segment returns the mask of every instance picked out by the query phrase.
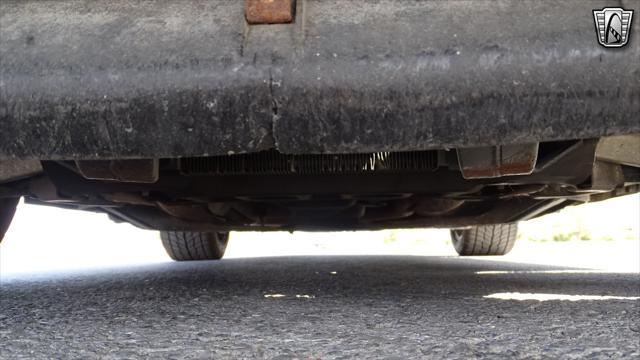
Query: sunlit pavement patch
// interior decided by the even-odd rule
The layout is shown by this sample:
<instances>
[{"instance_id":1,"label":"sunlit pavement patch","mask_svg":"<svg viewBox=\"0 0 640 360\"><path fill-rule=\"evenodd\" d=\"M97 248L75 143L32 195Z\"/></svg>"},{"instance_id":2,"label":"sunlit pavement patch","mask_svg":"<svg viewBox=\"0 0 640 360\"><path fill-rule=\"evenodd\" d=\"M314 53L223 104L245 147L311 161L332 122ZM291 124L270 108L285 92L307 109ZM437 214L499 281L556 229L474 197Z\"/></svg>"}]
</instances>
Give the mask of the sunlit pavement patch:
<instances>
[{"instance_id":1,"label":"sunlit pavement patch","mask_svg":"<svg viewBox=\"0 0 640 360\"><path fill-rule=\"evenodd\" d=\"M595 270L585 269L578 269L576 270L533 270L511 271L476 271L475 274L478 275L493 275L516 274L604 274L619 273L614 271Z\"/></svg>"},{"instance_id":2,"label":"sunlit pavement patch","mask_svg":"<svg viewBox=\"0 0 640 360\"><path fill-rule=\"evenodd\" d=\"M282 294L265 294L264 297L267 298L282 298L287 296L283 294Z\"/></svg>"},{"instance_id":3,"label":"sunlit pavement patch","mask_svg":"<svg viewBox=\"0 0 640 360\"><path fill-rule=\"evenodd\" d=\"M297 294L296 293L295 298L302 299L311 299L315 298L315 295L301 294ZM284 294L283 294L265 294L264 297L267 298L284 298L288 296Z\"/></svg>"},{"instance_id":4,"label":"sunlit pavement patch","mask_svg":"<svg viewBox=\"0 0 640 360\"><path fill-rule=\"evenodd\" d=\"M513 300L524 301L528 300L541 301L587 301L610 300L639 300L640 297L614 296L583 295L554 294L536 293L520 293L516 292L514 293L496 293L484 296L482 297L485 298L507 300Z\"/></svg>"},{"instance_id":5,"label":"sunlit pavement patch","mask_svg":"<svg viewBox=\"0 0 640 360\"><path fill-rule=\"evenodd\" d=\"M303 298L308 299L315 298L315 296L313 295L309 295L305 294L301 295L298 294L294 297L299 298Z\"/></svg>"}]
</instances>

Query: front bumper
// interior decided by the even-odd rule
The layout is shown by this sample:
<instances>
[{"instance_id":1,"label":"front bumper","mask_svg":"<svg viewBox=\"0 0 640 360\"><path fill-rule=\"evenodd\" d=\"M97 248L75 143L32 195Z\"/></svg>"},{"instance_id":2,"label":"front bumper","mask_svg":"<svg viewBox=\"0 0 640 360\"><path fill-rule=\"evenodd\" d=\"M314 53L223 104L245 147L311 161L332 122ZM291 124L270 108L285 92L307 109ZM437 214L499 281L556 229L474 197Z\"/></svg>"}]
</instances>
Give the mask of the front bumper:
<instances>
[{"instance_id":1,"label":"front bumper","mask_svg":"<svg viewBox=\"0 0 640 360\"><path fill-rule=\"evenodd\" d=\"M247 25L241 1L5 1L0 2L0 158L49 159L149 158L214 155L276 149L284 153L342 153L419 150L585 138L640 132L640 26L633 26L629 44L623 49L605 49L598 44L591 10L619 2L597 1L530 2L512 1L297 1L295 22L282 25Z\"/></svg>"}]
</instances>

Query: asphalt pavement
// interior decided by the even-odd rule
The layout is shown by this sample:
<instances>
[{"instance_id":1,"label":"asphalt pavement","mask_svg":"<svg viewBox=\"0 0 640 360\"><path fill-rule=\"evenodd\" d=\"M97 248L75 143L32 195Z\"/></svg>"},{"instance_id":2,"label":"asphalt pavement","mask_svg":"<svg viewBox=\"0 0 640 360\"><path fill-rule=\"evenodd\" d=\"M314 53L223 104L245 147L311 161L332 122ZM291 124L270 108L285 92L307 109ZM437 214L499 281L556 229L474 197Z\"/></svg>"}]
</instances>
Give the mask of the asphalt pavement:
<instances>
[{"instance_id":1,"label":"asphalt pavement","mask_svg":"<svg viewBox=\"0 0 640 360\"><path fill-rule=\"evenodd\" d=\"M4 276L0 288L0 358L101 358L112 359L135 358L234 358L321 359L382 358L398 359L417 358L639 358L640 351L640 274L605 273L450 257L388 256L298 257L231 259L216 262L170 263L59 274ZM541 297L549 300L515 300Z\"/></svg>"}]
</instances>

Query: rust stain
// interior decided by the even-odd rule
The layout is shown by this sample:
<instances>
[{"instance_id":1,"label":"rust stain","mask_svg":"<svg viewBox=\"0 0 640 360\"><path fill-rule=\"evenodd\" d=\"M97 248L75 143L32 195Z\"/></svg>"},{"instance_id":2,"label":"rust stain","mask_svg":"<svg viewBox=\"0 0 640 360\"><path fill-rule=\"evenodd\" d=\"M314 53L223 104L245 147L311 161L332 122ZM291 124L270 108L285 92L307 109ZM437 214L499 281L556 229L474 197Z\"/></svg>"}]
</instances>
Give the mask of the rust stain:
<instances>
[{"instance_id":1,"label":"rust stain","mask_svg":"<svg viewBox=\"0 0 640 360\"><path fill-rule=\"evenodd\" d=\"M493 178L502 176L531 174L535 168L537 160L538 148L538 144L525 144L521 145L507 145L470 149L461 149L463 156L459 157L461 169L464 179L489 178Z\"/></svg>"},{"instance_id":2,"label":"rust stain","mask_svg":"<svg viewBox=\"0 0 640 360\"><path fill-rule=\"evenodd\" d=\"M491 167L489 168L479 168L465 169L463 170L465 178L469 179L480 178L490 178L511 175L515 175L527 173L528 169L524 167L511 167L510 169L506 169L503 167Z\"/></svg>"},{"instance_id":3,"label":"rust stain","mask_svg":"<svg viewBox=\"0 0 640 360\"><path fill-rule=\"evenodd\" d=\"M464 168L463 170L465 178L487 178L512 175L530 174L534 169L536 162L536 156L532 156L518 161L509 162L491 166L481 167Z\"/></svg>"},{"instance_id":4,"label":"rust stain","mask_svg":"<svg viewBox=\"0 0 640 360\"><path fill-rule=\"evenodd\" d=\"M249 24L278 24L289 23L293 21L294 1L296 0L245 0L245 18Z\"/></svg>"}]
</instances>

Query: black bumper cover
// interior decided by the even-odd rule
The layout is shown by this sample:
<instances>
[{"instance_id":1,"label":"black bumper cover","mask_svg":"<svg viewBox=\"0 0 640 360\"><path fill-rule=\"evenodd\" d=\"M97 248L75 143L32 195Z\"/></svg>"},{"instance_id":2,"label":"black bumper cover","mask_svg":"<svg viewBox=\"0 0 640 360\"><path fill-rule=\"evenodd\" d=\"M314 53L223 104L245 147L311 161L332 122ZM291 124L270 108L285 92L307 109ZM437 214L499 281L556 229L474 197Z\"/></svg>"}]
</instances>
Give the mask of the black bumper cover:
<instances>
[{"instance_id":1,"label":"black bumper cover","mask_svg":"<svg viewBox=\"0 0 640 360\"><path fill-rule=\"evenodd\" d=\"M608 50L598 45L591 10L619 2L595 1L531 2L513 1L298 1L294 24L247 26L241 1L4 1L0 2L0 158L123 158L201 156L277 149L285 153L341 153L414 150L598 137L605 135L640 132L640 26L635 25L626 48Z\"/></svg>"}]
</instances>

